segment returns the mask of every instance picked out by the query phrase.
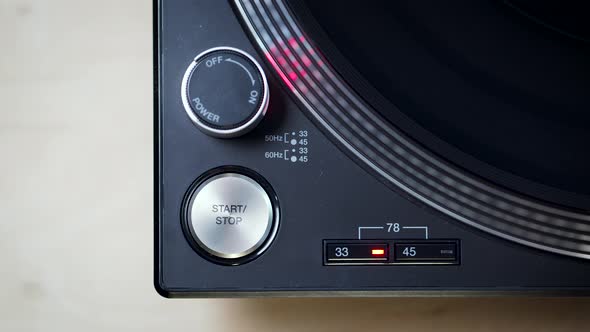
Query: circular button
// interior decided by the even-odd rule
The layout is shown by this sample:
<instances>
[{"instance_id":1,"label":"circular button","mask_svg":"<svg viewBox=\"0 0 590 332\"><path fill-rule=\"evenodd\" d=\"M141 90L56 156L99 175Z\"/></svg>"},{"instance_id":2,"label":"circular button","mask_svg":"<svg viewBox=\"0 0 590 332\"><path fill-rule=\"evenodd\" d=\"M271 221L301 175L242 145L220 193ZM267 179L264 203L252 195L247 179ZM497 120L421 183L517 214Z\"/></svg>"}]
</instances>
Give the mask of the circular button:
<instances>
[{"instance_id":1,"label":"circular button","mask_svg":"<svg viewBox=\"0 0 590 332\"><path fill-rule=\"evenodd\" d=\"M268 246L274 237L278 228L278 210L273 206L273 202L267 191L261 184L249 176L235 172L225 172L208 176L203 180L197 182L189 191L185 214L186 224L192 238L196 243L199 249L204 251L211 258L218 261L236 260L248 256L262 253Z\"/></svg>"},{"instance_id":2,"label":"circular button","mask_svg":"<svg viewBox=\"0 0 590 332\"><path fill-rule=\"evenodd\" d=\"M261 120L265 114L268 104L268 84L262 68L250 55L238 49L227 47L216 47L208 50L198 55L187 69L182 82L182 100L186 111L189 117L201 130L210 135L218 137L236 137L244 134L253 129Z\"/></svg>"}]
</instances>

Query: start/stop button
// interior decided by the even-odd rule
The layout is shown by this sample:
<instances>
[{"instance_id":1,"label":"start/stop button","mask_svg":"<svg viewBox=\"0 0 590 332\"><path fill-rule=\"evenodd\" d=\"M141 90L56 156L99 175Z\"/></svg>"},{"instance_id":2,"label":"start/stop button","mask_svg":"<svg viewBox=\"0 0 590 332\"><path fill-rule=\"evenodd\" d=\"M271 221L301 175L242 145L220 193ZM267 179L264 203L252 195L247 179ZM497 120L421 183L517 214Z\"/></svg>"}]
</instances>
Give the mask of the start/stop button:
<instances>
[{"instance_id":1,"label":"start/stop button","mask_svg":"<svg viewBox=\"0 0 590 332\"><path fill-rule=\"evenodd\" d=\"M219 263L238 264L243 262L246 257L256 256L264 251L273 239L278 228L278 210L275 206L273 194L268 192L270 188L262 179L255 180L251 177L240 172L229 171L211 175L200 181L191 187L185 209L185 226L199 249L204 251L208 257ZM259 181L264 183L264 188Z\"/></svg>"}]
</instances>

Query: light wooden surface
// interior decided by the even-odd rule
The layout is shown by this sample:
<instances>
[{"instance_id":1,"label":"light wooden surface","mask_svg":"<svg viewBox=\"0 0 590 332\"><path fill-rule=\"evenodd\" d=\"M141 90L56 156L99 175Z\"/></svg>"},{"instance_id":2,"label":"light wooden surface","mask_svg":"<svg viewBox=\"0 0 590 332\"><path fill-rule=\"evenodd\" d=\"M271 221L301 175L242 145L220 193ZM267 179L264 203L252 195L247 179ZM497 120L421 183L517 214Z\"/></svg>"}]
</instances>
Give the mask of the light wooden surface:
<instances>
[{"instance_id":1,"label":"light wooden surface","mask_svg":"<svg viewBox=\"0 0 590 332\"><path fill-rule=\"evenodd\" d=\"M159 297L152 288L152 194L151 0L0 0L0 331L307 331L311 330L332 331L581 331L590 329L590 301L583 299L338 299L166 300Z\"/></svg>"}]
</instances>

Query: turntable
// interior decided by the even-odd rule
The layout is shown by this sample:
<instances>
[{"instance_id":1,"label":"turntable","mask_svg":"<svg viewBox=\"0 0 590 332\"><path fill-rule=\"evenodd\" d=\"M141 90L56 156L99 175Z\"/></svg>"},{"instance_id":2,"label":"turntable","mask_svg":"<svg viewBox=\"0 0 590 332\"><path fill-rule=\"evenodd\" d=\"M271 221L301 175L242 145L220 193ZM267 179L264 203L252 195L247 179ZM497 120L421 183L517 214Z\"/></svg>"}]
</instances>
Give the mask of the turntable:
<instances>
[{"instance_id":1,"label":"turntable","mask_svg":"<svg viewBox=\"0 0 590 332\"><path fill-rule=\"evenodd\" d=\"M165 297L467 295L516 294L587 295L590 286L590 28L581 8L552 1L380 1L236 0L155 0L155 287Z\"/></svg>"}]
</instances>

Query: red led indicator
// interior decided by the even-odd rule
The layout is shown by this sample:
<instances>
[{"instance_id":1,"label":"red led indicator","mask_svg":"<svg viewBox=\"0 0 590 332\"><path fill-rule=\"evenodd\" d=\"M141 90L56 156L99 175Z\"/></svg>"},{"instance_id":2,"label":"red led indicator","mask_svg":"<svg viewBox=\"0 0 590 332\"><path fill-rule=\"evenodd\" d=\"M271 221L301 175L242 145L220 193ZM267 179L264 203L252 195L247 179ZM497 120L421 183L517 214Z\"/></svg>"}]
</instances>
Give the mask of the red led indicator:
<instances>
[{"instance_id":1,"label":"red led indicator","mask_svg":"<svg viewBox=\"0 0 590 332\"><path fill-rule=\"evenodd\" d=\"M385 250L383 249L372 249L371 251L371 255L376 256L381 256L385 254Z\"/></svg>"}]
</instances>

